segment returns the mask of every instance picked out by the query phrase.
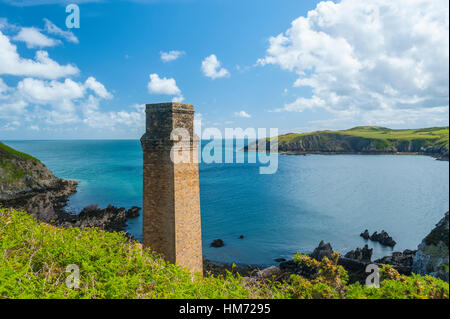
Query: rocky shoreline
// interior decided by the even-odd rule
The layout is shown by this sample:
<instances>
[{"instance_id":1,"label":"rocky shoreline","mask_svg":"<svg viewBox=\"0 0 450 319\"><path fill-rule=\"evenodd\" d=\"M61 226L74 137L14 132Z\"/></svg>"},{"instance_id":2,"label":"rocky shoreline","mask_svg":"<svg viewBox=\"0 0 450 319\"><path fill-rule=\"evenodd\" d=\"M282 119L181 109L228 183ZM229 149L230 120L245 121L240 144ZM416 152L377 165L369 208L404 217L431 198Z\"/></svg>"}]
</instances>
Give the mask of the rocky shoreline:
<instances>
[{"instance_id":1,"label":"rocky shoreline","mask_svg":"<svg viewBox=\"0 0 450 319\"><path fill-rule=\"evenodd\" d=\"M374 264L380 267L384 265L390 265L401 274L408 275L415 273L423 275L427 274L431 276L436 277L448 282L449 278L448 266L449 260L448 233L449 235L449 212L447 212L430 233L415 250L406 249L401 252L393 252L392 255L383 257L372 261L372 250L366 245L361 248L357 248L338 258L338 265L342 266L348 273L350 283L359 282L364 284L367 276L366 267L370 264ZM292 274L301 275L307 277L313 276L308 269L297 264L294 260L280 261L279 266L274 266L264 267L256 265L232 265L208 260L204 260L204 275L224 275L228 272L241 275L247 280L262 280L266 279L277 280L288 280ZM322 240L309 256L319 261L326 257L330 259L334 251L330 243L326 243ZM385 232L383 231L374 237L377 241L381 238L387 240L386 245L391 246L393 239Z\"/></svg>"}]
</instances>

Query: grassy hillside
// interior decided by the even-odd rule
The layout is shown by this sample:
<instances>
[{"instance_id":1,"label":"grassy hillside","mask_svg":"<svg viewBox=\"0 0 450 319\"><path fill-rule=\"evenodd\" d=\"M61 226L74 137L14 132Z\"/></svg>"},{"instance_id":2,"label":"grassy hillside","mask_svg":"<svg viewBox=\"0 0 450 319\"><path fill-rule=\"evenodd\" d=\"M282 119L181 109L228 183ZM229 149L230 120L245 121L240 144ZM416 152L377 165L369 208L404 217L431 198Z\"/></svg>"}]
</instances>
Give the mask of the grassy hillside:
<instances>
[{"instance_id":1,"label":"grassy hillside","mask_svg":"<svg viewBox=\"0 0 450 319\"><path fill-rule=\"evenodd\" d=\"M418 129L408 129L396 130L382 127L372 126L360 126L346 130L333 131L329 130L306 133L289 133L278 137L278 149L280 152L295 153L391 153L417 153L429 155L448 160L449 138L449 127L437 127ZM255 150L255 145L250 145L247 150Z\"/></svg>"},{"instance_id":2,"label":"grassy hillside","mask_svg":"<svg viewBox=\"0 0 450 319\"><path fill-rule=\"evenodd\" d=\"M0 142L0 201L9 200L13 200L24 196L46 191L48 189L55 187L59 181L47 167L37 159L32 156L16 150Z\"/></svg>"},{"instance_id":3,"label":"grassy hillside","mask_svg":"<svg viewBox=\"0 0 450 319\"><path fill-rule=\"evenodd\" d=\"M434 144L443 145L449 148L449 127L437 127L418 129L402 129L396 130L383 127L371 126L360 126L345 130L334 131L330 130L318 131L307 133L301 133L297 134L293 133L279 136L279 143L284 142L289 142L301 140L304 136L310 136L320 134L334 134L362 137L368 139L373 139L382 141L386 144L391 144L396 141L406 141L421 140Z\"/></svg>"},{"instance_id":4,"label":"grassy hillside","mask_svg":"<svg viewBox=\"0 0 450 319\"><path fill-rule=\"evenodd\" d=\"M0 153L3 157L7 157L11 158L14 157L32 161L37 163L41 162L36 158L30 155L16 150L8 146L1 142L0 143Z\"/></svg>"},{"instance_id":5,"label":"grassy hillside","mask_svg":"<svg viewBox=\"0 0 450 319\"><path fill-rule=\"evenodd\" d=\"M381 270L382 276L381 289L368 288L359 284L347 285L347 274L342 267L336 265L338 253L331 260L324 258L320 263L304 255L297 254L295 258L296 262L317 271L318 276L311 281L293 274L289 283L252 281L245 280L238 275L230 275L215 277L204 277L196 276L193 281L188 271L175 265L169 264L147 250L143 250L137 242L126 241L122 233L108 233L94 228L86 229L73 228L61 229L37 221L25 212L0 208L0 299L5 298L303 298L449 298L449 285L441 280L426 276L400 276L393 268L386 267ZM65 283L68 275L65 270L69 264L77 264L80 269L80 285L78 289L67 288Z\"/></svg>"}]
</instances>

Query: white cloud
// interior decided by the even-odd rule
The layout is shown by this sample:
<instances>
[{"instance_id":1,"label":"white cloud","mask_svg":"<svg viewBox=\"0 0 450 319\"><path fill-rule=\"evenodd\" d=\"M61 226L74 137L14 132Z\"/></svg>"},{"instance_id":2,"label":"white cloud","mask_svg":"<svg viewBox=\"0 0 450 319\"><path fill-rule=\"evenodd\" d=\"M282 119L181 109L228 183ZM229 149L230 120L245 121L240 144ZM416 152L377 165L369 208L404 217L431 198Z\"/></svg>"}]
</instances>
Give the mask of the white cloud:
<instances>
[{"instance_id":1,"label":"white cloud","mask_svg":"<svg viewBox=\"0 0 450 319\"><path fill-rule=\"evenodd\" d=\"M85 87L90 89L94 91L99 97L106 99L110 99L113 97L111 93L107 91L103 84L99 82L93 77L89 77L85 82Z\"/></svg>"},{"instance_id":2,"label":"white cloud","mask_svg":"<svg viewBox=\"0 0 450 319\"><path fill-rule=\"evenodd\" d=\"M5 36L0 30L0 75L3 74L19 76L32 76L50 79L55 79L66 76L78 74L80 70L75 66L70 64L66 65L60 65L49 57L47 51L37 51L36 53L35 60L21 58L17 52L16 46L12 44L7 36Z\"/></svg>"},{"instance_id":3,"label":"white cloud","mask_svg":"<svg viewBox=\"0 0 450 319\"><path fill-rule=\"evenodd\" d=\"M236 117L249 118L252 116L243 110L239 111L241 112L235 112L234 114Z\"/></svg>"},{"instance_id":4,"label":"white cloud","mask_svg":"<svg viewBox=\"0 0 450 319\"><path fill-rule=\"evenodd\" d=\"M65 39L66 41L78 44L79 42L78 38L70 31L65 31L61 29L54 24L49 20L44 18L45 24L45 29L49 34L53 34L61 37Z\"/></svg>"},{"instance_id":5,"label":"white cloud","mask_svg":"<svg viewBox=\"0 0 450 319\"><path fill-rule=\"evenodd\" d=\"M148 84L148 89L150 93L154 94L177 95L181 94L181 90L177 87L175 79L171 78L160 78L159 75L154 73L155 74L150 74L150 80Z\"/></svg>"},{"instance_id":6,"label":"white cloud","mask_svg":"<svg viewBox=\"0 0 450 319\"><path fill-rule=\"evenodd\" d=\"M302 97L278 110L302 112L307 109L324 109L340 118L356 117L360 120L370 121L368 114L377 119L375 124L388 122L395 116L411 123L421 114L425 117L439 121L439 116L448 114L449 58L449 28L448 1L444 0L431 1L423 0L412 1L406 0L391 1L387 0L368 1L350 0L343 0L338 3L328 1L319 3L315 10L309 11L306 17L297 18L286 32L270 38L270 45L264 58L258 60L259 65L274 64L285 70L294 72L299 76L293 86L298 87L306 86L312 88L312 97Z\"/></svg>"},{"instance_id":7,"label":"white cloud","mask_svg":"<svg viewBox=\"0 0 450 319\"><path fill-rule=\"evenodd\" d=\"M212 54L204 59L202 62L202 67L201 67L204 74L206 76L213 79L225 77L229 77L230 73L225 68L221 68L221 64L218 60L216 56L217 55Z\"/></svg>"},{"instance_id":8,"label":"white cloud","mask_svg":"<svg viewBox=\"0 0 450 319\"><path fill-rule=\"evenodd\" d=\"M13 40L27 43L26 44L27 48L35 48L52 47L62 43L61 41L50 38L43 34L36 28L32 27L28 28L23 27L19 32L13 39Z\"/></svg>"},{"instance_id":9,"label":"white cloud","mask_svg":"<svg viewBox=\"0 0 450 319\"><path fill-rule=\"evenodd\" d=\"M160 52L161 61L166 62L174 61L186 53L183 51L172 50L168 52Z\"/></svg>"},{"instance_id":10,"label":"white cloud","mask_svg":"<svg viewBox=\"0 0 450 319\"><path fill-rule=\"evenodd\" d=\"M98 100L90 95L88 102L88 107L84 111L84 117L83 122L93 128L102 129L106 128L115 130L117 127L124 126L139 130L141 132L145 132L145 105L141 104L136 104L131 106L132 111L103 112L98 111Z\"/></svg>"},{"instance_id":11,"label":"white cloud","mask_svg":"<svg viewBox=\"0 0 450 319\"><path fill-rule=\"evenodd\" d=\"M176 102L180 103L184 101L184 96L182 95L178 95L180 96L175 96L172 100L172 102Z\"/></svg>"}]
</instances>

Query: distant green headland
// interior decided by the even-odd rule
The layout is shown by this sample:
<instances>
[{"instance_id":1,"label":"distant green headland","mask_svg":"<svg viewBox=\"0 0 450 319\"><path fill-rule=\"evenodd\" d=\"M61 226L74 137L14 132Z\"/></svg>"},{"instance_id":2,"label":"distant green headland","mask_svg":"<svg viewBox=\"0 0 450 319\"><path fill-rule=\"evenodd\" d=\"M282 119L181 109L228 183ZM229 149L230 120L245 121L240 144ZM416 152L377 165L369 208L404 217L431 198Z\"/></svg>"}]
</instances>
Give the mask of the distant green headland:
<instances>
[{"instance_id":1,"label":"distant green headland","mask_svg":"<svg viewBox=\"0 0 450 319\"><path fill-rule=\"evenodd\" d=\"M442 160L448 160L449 138L449 127L436 127L416 129L391 129L383 127L373 126L360 126L345 130L340 130L334 131L330 130L318 131L307 133L290 133L278 136L278 152L289 154L404 154L418 154L429 155ZM259 151L256 141L243 149L245 151ZM265 151L274 151L274 145L267 143Z\"/></svg>"}]
</instances>

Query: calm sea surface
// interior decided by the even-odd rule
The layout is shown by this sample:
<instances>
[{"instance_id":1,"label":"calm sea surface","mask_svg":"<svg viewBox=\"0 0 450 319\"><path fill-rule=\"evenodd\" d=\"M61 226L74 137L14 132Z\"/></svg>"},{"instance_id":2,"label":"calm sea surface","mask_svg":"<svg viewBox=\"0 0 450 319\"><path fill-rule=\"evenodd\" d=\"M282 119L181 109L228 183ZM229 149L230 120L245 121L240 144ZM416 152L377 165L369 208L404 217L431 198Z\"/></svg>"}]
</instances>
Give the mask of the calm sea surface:
<instances>
[{"instance_id":1,"label":"calm sea surface","mask_svg":"<svg viewBox=\"0 0 450 319\"><path fill-rule=\"evenodd\" d=\"M359 235L366 227L371 232L385 230L398 242L395 251L415 248L449 208L449 163L422 156L358 155L311 155L303 156L279 155L277 173L272 175L259 175L259 164L200 164L200 189L204 256L214 261L259 264L274 264L274 258L290 258L296 252L311 252L321 240L330 242L335 250L343 253L367 243ZM88 204L98 204L101 208L111 204L125 207L142 206L142 153L139 140L102 141L84 140L80 141L6 141L8 145L37 157L59 177L81 181L77 193L70 198L69 210L78 211ZM129 221L128 231L140 240L141 236L142 218ZM379 257L390 254L393 250L368 241L369 246L374 248L374 256ZM224 239L225 246L221 248L209 248L210 241L218 238ZM234 152L232 148L224 148L224 154ZM239 151L235 156L248 156ZM244 239L237 238L244 234Z\"/></svg>"}]
</instances>

